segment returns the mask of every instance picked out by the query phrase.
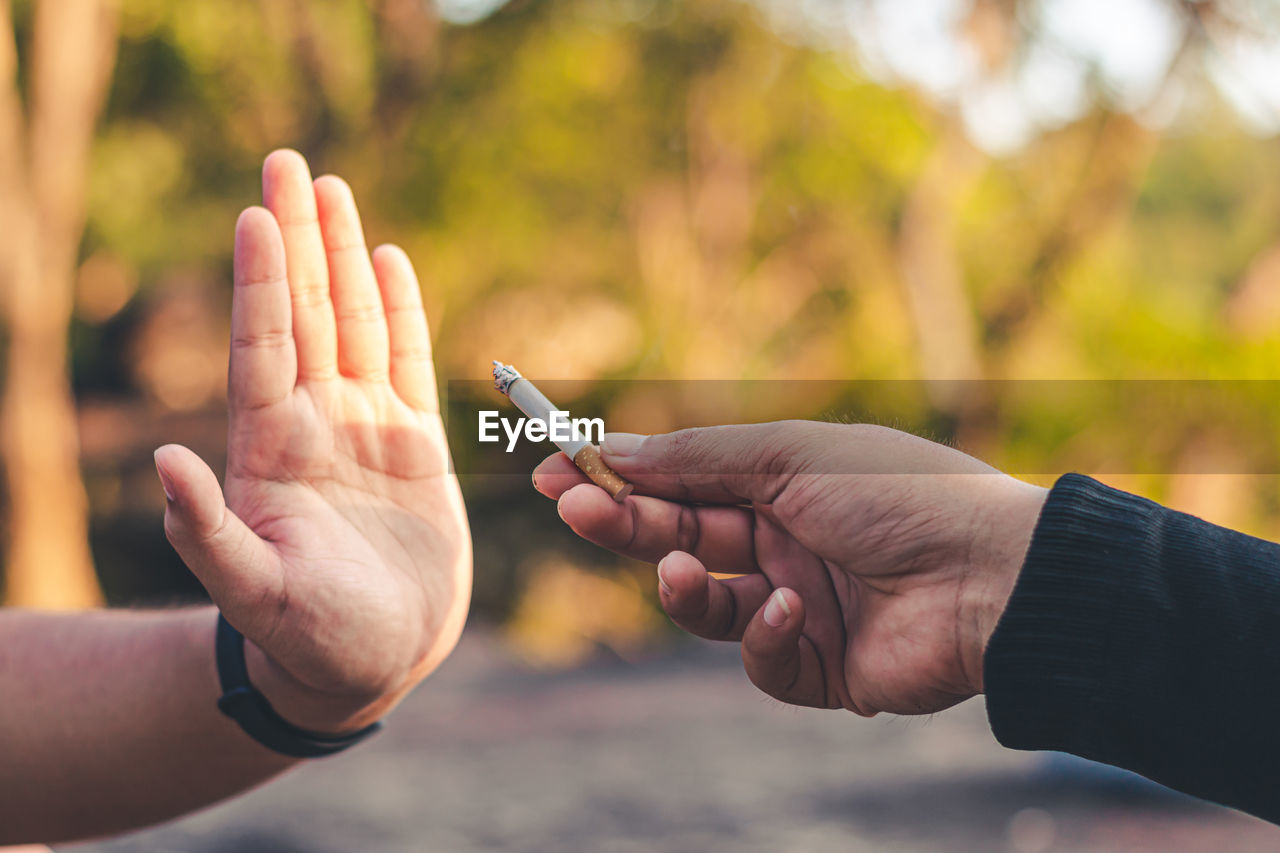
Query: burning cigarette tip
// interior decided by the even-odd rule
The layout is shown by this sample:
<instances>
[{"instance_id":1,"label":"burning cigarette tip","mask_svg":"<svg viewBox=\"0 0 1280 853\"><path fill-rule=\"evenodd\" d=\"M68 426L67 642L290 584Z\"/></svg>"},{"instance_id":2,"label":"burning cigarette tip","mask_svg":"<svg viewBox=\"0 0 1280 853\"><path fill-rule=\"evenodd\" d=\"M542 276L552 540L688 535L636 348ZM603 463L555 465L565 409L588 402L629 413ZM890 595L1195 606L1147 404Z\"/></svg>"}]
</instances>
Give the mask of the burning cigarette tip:
<instances>
[{"instance_id":1,"label":"burning cigarette tip","mask_svg":"<svg viewBox=\"0 0 1280 853\"><path fill-rule=\"evenodd\" d=\"M505 365L497 360L493 360L493 374L495 389L509 397L510 388L513 383L522 378L521 374L511 365Z\"/></svg>"}]
</instances>

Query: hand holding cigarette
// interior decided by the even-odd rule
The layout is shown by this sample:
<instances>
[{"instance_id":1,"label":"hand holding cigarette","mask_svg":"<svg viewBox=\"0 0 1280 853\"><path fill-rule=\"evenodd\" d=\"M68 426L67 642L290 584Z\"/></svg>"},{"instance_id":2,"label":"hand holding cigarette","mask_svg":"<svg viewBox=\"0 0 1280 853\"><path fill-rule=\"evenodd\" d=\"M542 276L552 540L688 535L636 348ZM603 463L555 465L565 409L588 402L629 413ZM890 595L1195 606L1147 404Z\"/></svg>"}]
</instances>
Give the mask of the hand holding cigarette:
<instances>
[{"instance_id":1,"label":"hand holding cigarette","mask_svg":"<svg viewBox=\"0 0 1280 853\"><path fill-rule=\"evenodd\" d=\"M882 427L793 421L745 426L726 426L649 436L608 434L602 444L603 460L637 487L626 509L606 499L559 453L545 460L533 474L536 489L559 502L560 516L582 537L630 557L658 564L661 605L675 622L698 637L741 642L745 669L755 685L775 698L798 705L846 709L866 717L882 711L913 715L941 710L983 690L981 655L1011 592L1046 490L1017 481L956 450ZM737 576L718 580L708 572Z\"/></svg>"}]
</instances>

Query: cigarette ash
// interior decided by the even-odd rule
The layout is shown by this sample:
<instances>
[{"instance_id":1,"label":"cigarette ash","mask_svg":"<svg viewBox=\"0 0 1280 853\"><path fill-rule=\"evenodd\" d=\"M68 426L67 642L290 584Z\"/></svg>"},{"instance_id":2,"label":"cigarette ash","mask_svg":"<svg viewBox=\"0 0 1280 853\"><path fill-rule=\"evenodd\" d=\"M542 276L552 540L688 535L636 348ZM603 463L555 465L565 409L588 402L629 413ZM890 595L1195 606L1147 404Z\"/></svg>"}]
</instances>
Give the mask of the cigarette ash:
<instances>
[{"instance_id":1,"label":"cigarette ash","mask_svg":"<svg viewBox=\"0 0 1280 853\"><path fill-rule=\"evenodd\" d=\"M505 365L494 359L493 366L494 387L505 396L509 396L509 389L512 384L523 377L513 366Z\"/></svg>"}]
</instances>

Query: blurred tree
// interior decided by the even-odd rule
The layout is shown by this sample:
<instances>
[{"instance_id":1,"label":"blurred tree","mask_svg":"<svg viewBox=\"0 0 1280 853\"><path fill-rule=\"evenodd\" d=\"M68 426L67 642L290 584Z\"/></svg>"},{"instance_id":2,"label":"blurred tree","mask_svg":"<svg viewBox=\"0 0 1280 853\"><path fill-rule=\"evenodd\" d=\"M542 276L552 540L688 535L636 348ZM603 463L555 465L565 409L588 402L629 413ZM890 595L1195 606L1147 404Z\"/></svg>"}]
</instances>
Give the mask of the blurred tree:
<instances>
[{"instance_id":1,"label":"blurred tree","mask_svg":"<svg viewBox=\"0 0 1280 853\"><path fill-rule=\"evenodd\" d=\"M105 96L115 53L116 7L114 0L34 0L30 10L29 60L24 70L26 98L20 93L16 34L10 0L0 0L0 235L0 285L8 334L0 436L8 489L7 602L31 607L88 607L101 601L87 539L87 501L79 470L75 410L68 377L68 334L77 259L84 222L90 144Z\"/></svg>"},{"instance_id":2,"label":"blurred tree","mask_svg":"<svg viewBox=\"0 0 1280 853\"><path fill-rule=\"evenodd\" d=\"M279 144L300 148L317 169L347 176L360 199L370 241L402 243L420 268L442 379L480 378L495 355L540 378L573 378L585 404L628 429L664 429L713 418L842 413L875 419L877 402L827 399L820 383L775 385L776 399L723 399L603 380L622 378L893 379L960 377L1272 376L1280 359L1280 310L1274 297L1280 169L1268 142L1206 81L1204 53L1255 32L1242 0L1158 3L1178 25L1164 84L1131 99L1085 57L1079 98L1006 150L985 146L983 111L877 66L873 26L853 30L843 18L814 39L796 37L804 10L921 7L887 0L803 4L737 0L524 0L466 27L445 23L421 0L128 0L122 3L116 72L89 157L87 223L81 242L73 357L96 530L153 531L152 551L115 533L93 539L108 580L132 551L165 554L149 450L187 429L209 459L218 456L220 335L235 212L254 198L261 155ZM1109 457L1155 449L1181 472L1232 434L1197 431L1189 414L1151 425L1160 438L1138 447L1126 425L1099 417L1075 435L1056 412L1028 409L999 424L978 391L924 414L941 435L970 423L965 446L999 463L1055 469L1065 446ZM955 0L953 84L974 98L1034 84L1061 24L1044 10L1069 8L1071 0ZM466 482L476 533L480 608L504 613L532 566L599 561L595 550L573 552L523 483ZM4 128L3 205L7 271L29 263L47 283L57 268L32 261L36 220L9 187L33 194L38 14L48 0L17 3L18 44L29 47ZM54 358L29 372L10 363L9 401L38 400ZM64 341L70 275L30 289L58 309L47 341ZM149 562L130 588L160 587L163 573ZM58 441L69 473L75 444ZM454 448L464 473L471 448ZM15 520L24 501L10 485ZM65 529L51 539L82 542Z\"/></svg>"}]
</instances>

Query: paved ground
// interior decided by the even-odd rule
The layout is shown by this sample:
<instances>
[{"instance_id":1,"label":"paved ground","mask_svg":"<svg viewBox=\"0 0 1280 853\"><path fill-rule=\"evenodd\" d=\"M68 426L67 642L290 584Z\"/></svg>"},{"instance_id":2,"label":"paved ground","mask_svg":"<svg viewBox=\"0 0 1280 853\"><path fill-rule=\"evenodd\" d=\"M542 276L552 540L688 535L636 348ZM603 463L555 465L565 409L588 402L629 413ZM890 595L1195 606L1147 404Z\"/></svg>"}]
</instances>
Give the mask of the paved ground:
<instances>
[{"instance_id":1,"label":"paved ground","mask_svg":"<svg viewBox=\"0 0 1280 853\"><path fill-rule=\"evenodd\" d=\"M58 848L81 853L160 851L206 853L346 853L350 851L590 851L594 853L809 851L1160 851L1280 851L1280 829L1171 794L1134 778L1061 757L1013 753L994 744L978 701L928 719L885 718L866 721L844 713L795 710L765 699L745 681L734 648L692 644L643 664L601 663L570 672L540 675L515 664L490 633L470 631L455 655L397 714L376 741L347 755L307 766L257 793L162 828L112 841Z\"/></svg>"}]
</instances>

